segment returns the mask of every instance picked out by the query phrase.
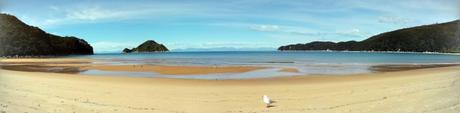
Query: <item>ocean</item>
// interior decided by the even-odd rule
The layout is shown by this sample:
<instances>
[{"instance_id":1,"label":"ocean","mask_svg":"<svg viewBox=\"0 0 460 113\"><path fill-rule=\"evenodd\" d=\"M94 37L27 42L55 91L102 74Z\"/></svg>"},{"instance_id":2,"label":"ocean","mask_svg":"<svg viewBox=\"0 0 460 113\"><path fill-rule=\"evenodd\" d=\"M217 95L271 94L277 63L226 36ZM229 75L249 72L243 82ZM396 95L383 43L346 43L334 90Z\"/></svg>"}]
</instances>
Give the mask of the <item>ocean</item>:
<instances>
[{"instance_id":1,"label":"ocean","mask_svg":"<svg viewBox=\"0 0 460 113\"><path fill-rule=\"evenodd\" d=\"M180 66L255 66L268 67L270 68L244 73L229 73L202 75L165 75L140 72L125 73L117 72L107 72L95 70L91 70L84 73L91 75L97 74L108 75L114 75L118 74L125 75L155 77L184 78L213 79L234 79L257 78L285 76L308 75L343 75L375 72L380 67L405 67L409 66L420 67L420 65L455 65L460 64L460 55L446 54L410 53L386 52L349 52L327 51L218 51L212 52L170 52L148 53L118 54L120 53L104 54L99 54L83 56L69 56L77 58L87 58L96 59L96 63L116 65L134 65L138 64L157 65ZM300 72L279 72L284 68L295 68Z\"/></svg>"}]
</instances>

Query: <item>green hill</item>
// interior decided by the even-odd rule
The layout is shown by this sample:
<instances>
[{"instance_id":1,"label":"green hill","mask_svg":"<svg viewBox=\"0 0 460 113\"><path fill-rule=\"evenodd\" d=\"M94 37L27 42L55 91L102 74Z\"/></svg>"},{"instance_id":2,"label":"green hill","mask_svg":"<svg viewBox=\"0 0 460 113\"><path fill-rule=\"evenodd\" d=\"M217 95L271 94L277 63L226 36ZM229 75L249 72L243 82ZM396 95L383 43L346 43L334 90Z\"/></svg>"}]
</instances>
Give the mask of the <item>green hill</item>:
<instances>
[{"instance_id":1,"label":"green hill","mask_svg":"<svg viewBox=\"0 0 460 113\"><path fill-rule=\"evenodd\" d=\"M0 14L0 56L45 56L68 55L93 54L93 48L85 40L74 37L63 37L47 33L37 27L30 26L24 23L17 18L11 15L5 14Z\"/></svg>"},{"instance_id":2,"label":"green hill","mask_svg":"<svg viewBox=\"0 0 460 113\"><path fill-rule=\"evenodd\" d=\"M132 49L125 48L123 51L123 53L140 52L140 53L149 52L162 52L169 51L165 46L156 42L152 40L148 40L137 47Z\"/></svg>"},{"instance_id":3,"label":"green hill","mask_svg":"<svg viewBox=\"0 0 460 113\"><path fill-rule=\"evenodd\" d=\"M366 51L399 51L422 52L460 52L460 32L459 30L460 20L450 22L430 25L426 25L409 28L402 29L384 33L374 36L362 41L358 42L355 41L341 42L336 43L332 42L319 42L317 41L309 43L303 44L298 44L282 46L277 49L281 51L290 50L333 50Z\"/></svg>"}]
</instances>

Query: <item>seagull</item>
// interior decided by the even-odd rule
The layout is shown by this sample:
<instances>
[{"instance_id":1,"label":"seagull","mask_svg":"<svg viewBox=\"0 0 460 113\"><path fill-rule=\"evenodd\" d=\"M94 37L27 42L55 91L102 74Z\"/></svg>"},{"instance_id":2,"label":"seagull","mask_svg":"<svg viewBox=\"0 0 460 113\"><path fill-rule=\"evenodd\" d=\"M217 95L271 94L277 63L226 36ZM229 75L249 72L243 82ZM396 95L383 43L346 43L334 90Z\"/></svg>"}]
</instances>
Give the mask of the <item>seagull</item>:
<instances>
[{"instance_id":1,"label":"seagull","mask_svg":"<svg viewBox=\"0 0 460 113\"><path fill-rule=\"evenodd\" d=\"M267 104L266 105L267 108L271 106L270 105L272 102L268 96L267 95L263 95L263 102Z\"/></svg>"}]
</instances>

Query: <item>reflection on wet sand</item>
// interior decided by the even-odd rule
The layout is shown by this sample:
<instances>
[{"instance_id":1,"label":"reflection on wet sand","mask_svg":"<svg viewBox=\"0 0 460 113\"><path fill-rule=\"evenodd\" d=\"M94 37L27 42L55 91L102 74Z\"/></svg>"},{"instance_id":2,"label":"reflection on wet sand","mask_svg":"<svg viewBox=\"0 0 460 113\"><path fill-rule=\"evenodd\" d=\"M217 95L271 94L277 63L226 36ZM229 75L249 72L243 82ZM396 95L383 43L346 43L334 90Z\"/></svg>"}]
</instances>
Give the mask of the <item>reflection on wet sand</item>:
<instances>
[{"instance_id":1,"label":"reflection on wet sand","mask_svg":"<svg viewBox=\"0 0 460 113\"><path fill-rule=\"evenodd\" d=\"M0 65L1 69L18 71L39 72L64 73L72 74L101 75L101 72L106 73L120 73L116 75L135 76L145 76L147 72L149 75L153 74L157 77L163 77L172 75L185 76L184 78L189 78L186 76L198 76L193 78L199 78L204 75L208 78L216 78L207 76L226 75L223 77L238 76L249 76L247 77L236 77L239 78L251 78L260 77L260 75L275 77L276 75L280 77L285 76L310 75L320 75L318 74L312 74L312 71L307 69L301 69L304 67L268 67L246 66L169 66L161 65L139 64L134 64L116 65L109 63L95 63L94 60L82 60L74 59L56 60L50 61L41 59L36 61L35 60L24 60L19 60L15 62L16 60L2 61ZM400 64L402 65L372 65L367 68L368 72L373 73L387 72L411 70L429 68L443 67L454 66L458 66L458 64L430 64L408 65ZM142 75L135 75L139 73ZM333 73L328 75L334 75Z\"/></svg>"}]
</instances>

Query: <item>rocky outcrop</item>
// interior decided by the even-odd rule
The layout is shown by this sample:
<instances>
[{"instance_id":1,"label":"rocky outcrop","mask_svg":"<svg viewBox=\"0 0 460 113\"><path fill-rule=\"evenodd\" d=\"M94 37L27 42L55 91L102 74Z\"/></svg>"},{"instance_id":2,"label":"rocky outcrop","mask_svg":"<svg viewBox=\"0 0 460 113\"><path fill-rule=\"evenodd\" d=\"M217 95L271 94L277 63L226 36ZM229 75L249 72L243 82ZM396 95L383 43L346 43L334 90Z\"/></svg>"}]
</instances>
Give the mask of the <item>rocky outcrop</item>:
<instances>
[{"instance_id":1,"label":"rocky outcrop","mask_svg":"<svg viewBox=\"0 0 460 113\"><path fill-rule=\"evenodd\" d=\"M129 53L136 52L140 53L151 52L163 52L170 51L162 44L160 44L152 40L149 40L145 42L138 46L138 47L130 49L126 48L123 51L123 53Z\"/></svg>"},{"instance_id":2,"label":"rocky outcrop","mask_svg":"<svg viewBox=\"0 0 460 113\"><path fill-rule=\"evenodd\" d=\"M336 50L343 51L341 50L360 51L398 51L421 52L460 52L460 30L459 32L460 19L455 21L438 24L419 26L417 27L407 28L380 34L359 42L353 41L335 43L333 42L314 42L303 44L298 44L282 46L277 49L282 51L287 50Z\"/></svg>"},{"instance_id":3,"label":"rocky outcrop","mask_svg":"<svg viewBox=\"0 0 460 113\"><path fill-rule=\"evenodd\" d=\"M0 56L49 56L72 55L80 55L93 54L93 48L85 40L74 37L63 37L47 33L37 27L30 26L24 23L17 18L11 15L5 14L0 14Z\"/></svg>"}]
</instances>

